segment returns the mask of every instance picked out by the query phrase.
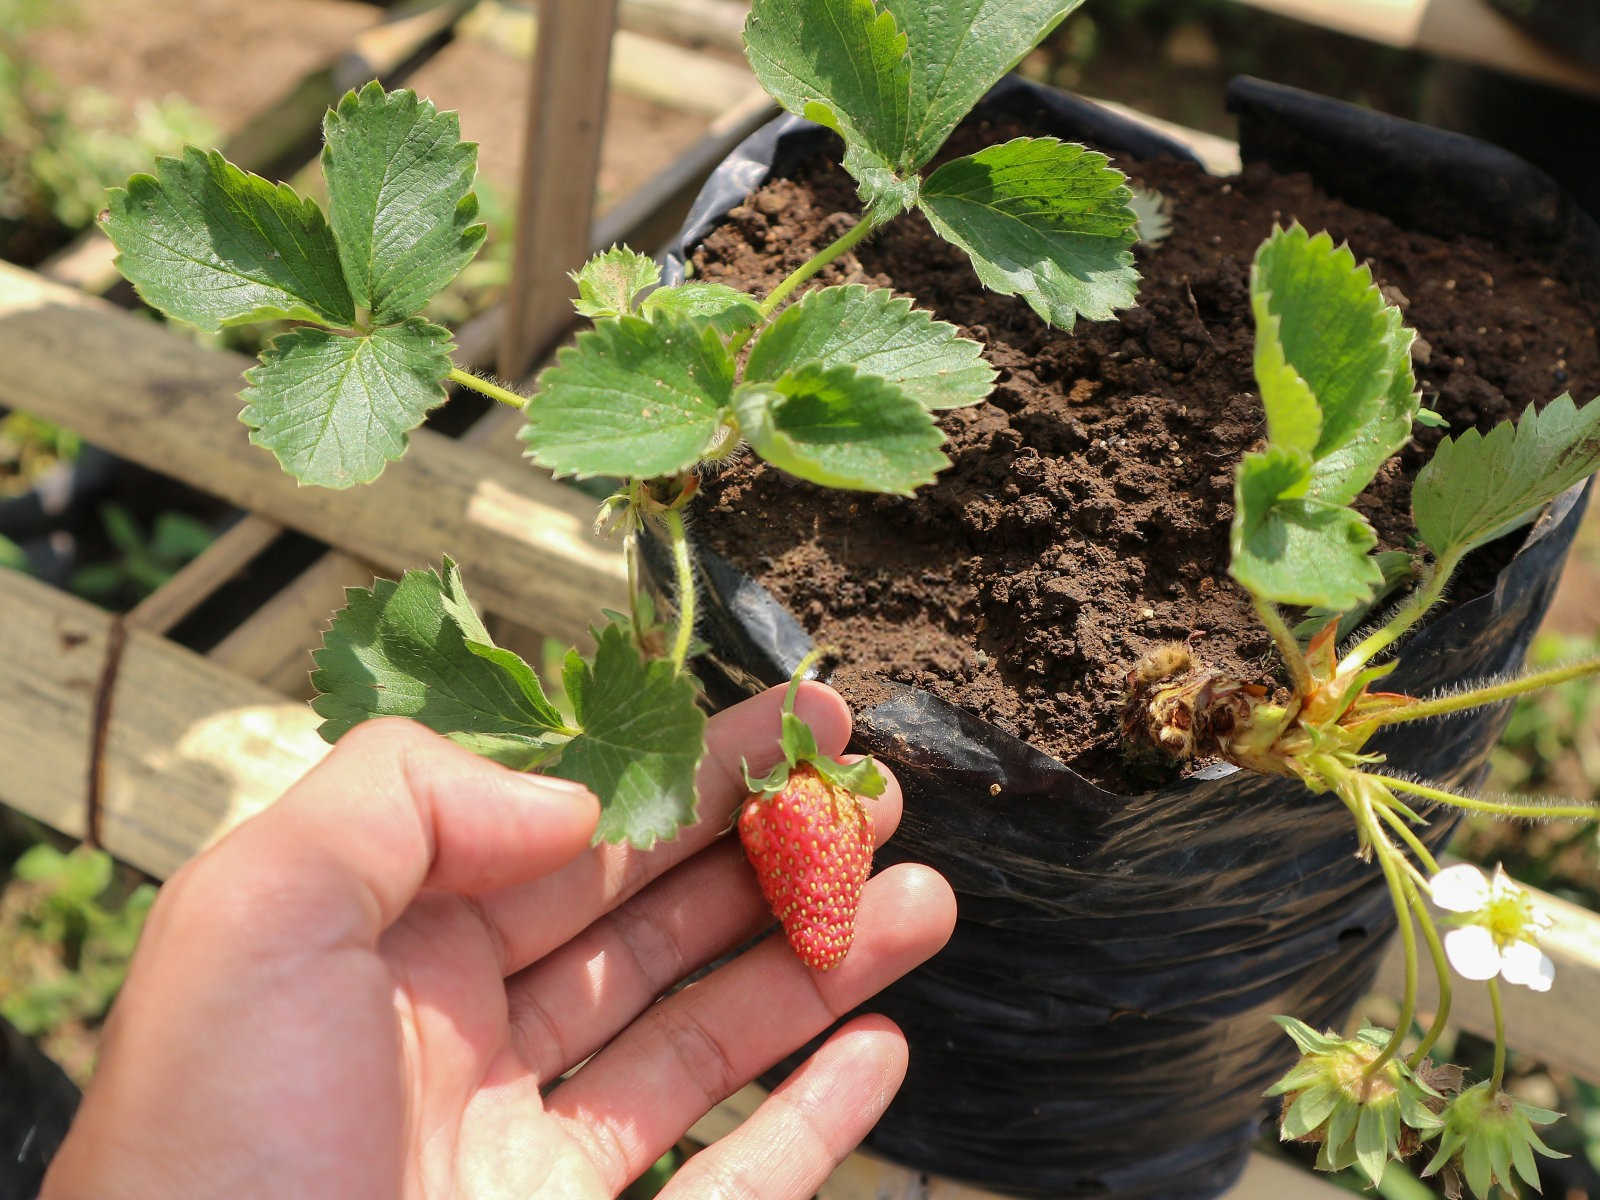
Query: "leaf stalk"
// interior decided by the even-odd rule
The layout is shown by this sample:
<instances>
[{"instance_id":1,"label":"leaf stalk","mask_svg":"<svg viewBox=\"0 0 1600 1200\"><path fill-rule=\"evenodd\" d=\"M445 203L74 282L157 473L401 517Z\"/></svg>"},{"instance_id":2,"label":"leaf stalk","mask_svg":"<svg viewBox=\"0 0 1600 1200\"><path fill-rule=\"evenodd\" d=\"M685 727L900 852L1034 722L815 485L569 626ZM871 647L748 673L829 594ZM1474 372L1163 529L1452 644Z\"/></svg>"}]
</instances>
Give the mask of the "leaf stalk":
<instances>
[{"instance_id":1,"label":"leaf stalk","mask_svg":"<svg viewBox=\"0 0 1600 1200\"><path fill-rule=\"evenodd\" d=\"M1288 671L1291 684L1297 696L1303 697L1312 691L1314 684L1311 670L1297 639L1275 604L1251 594L1256 612L1263 625L1271 634Z\"/></svg>"},{"instance_id":2,"label":"leaf stalk","mask_svg":"<svg viewBox=\"0 0 1600 1200\"><path fill-rule=\"evenodd\" d=\"M665 511L663 515L670 538L677 583L678 622L671 652L671 661L680 672L684 668L692 638L696 614L696 600L694 572L690 557L687 535L681 510L673 508Z\"/></svg>"},{"instance_id":3,"label":"leaf stalk","mask_svg":"<svg viewBox=\"0 0 1600 1200\"><path fill-rule=\"evenodd\" d=\"M1590 675L1600 674L1600 656L1522 676L1518 679L1417 702L1376 714L1373 718L1379 725L1391 725L1430 718L1494 704L1545 688L1556 686Z\"/></svg>"},{"instance_id":4,"label":"leaf stalk","mask_svg":"<svg viewBox=\"0 0 1600 1200\"><path fill-rule=\"evenodd\" d=\"M1357 644L1339 663L1339 674L1348 675L1360 670L1374 658L1401 638L1439 602L1461 559L1461 552L1449 552L1436 562L1425 583L1418 587L1382 627Z\"/></svg>"},{"instance_id":5,"label":"leaf stalk","mask_svg":"<svg viewBox=\"0 0 1600 1200\"><path fill-rule=\"evenodd\" d=\"M1600 820L1600 806L1523 803L1489 800L1461 795L1398 776L1382 775L1378 777L1385 786L1425 798L1436 803L1472 811L1485 812L1504 817L1524 819L1555 819Z\"/></svg>"},{"instance_id":6,"label":"leaf stalk","mask_svg":"<svg viewBox=\"0 0 1600 1200\"><path fill-rule=\"evenodd\" d=\"M778 284L759 306L763 322L772 316L777 310L799 287L822 269L858 245L876 227L869 217L863 217L850 229L814 255ZM745 330L734 339L731 348L736 355L746 345L759 326Z\"/></svg>"},{"instance_id":7,"label":"leaf stalk","mask_svg":"<svg viewBox=\"0 0 1600 1200\"><path fill-rule=\"evenodd\" d=\"M525 398L510 390L476 376L459 368L452 368L448 377L451 381L518 410L525 409L527 402Z\"/></svg>"}]
</instances>

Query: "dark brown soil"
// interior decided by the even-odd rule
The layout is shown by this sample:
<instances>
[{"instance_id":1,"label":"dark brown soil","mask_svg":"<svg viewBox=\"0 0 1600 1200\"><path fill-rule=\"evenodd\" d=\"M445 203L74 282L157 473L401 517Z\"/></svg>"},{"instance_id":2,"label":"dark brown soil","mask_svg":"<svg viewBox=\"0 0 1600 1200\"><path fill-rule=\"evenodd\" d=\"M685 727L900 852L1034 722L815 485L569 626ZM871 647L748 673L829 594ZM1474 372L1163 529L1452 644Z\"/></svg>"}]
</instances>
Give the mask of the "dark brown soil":
<instances>
[{"instance_id":1,"label":"dark brown soil","mask_svg":"<svg viewBox=\"0 0 1600 1200\"><path fill-rule=\"evenodd\" d=\"M1421 334L1416 365L1425 400L1456 427L1487 425L1569 389L1582 400L1600 391L1600 356L1593 320L1577 299L1538 265L1517 261L1479 242L1441 242L1325 196L1305 177L1278 178L1256 167L1233 179L1211 178L1182 163L1116 163L1173 201L1173 235L1157 249L1140 248L1141 302L1116 322L1082 323L1070 334L1043 326L1023 303L982 290L963 255L936 238L919 216L906 216L820 278L895 287L984 343L1001 376L990 401L943 416L953 467L912 500L821 490L747 459L708 484L696 531L714 549L755 575L798 615L819 642L843 648L835 685L857 706L880 698L879 676L922 687L977 714L1111 786L1123 786L1114 732L1123 676L1142 651L1164 640L1189 639L1210 662L1257 678L1271 669L1270 643L1226 573L1234 464L1265 435L1251 368L1253 329L1246 282L1254 250L1275 224L1295 220L1348 242ZM816 160L765 186L708 239L695 261L700 275L762 293L850 223L858 206L850 180L829 161ZM1360 504L1386 548L1404 548L1412 536L1408 482L1439 435L1420 429L1418 440L1390 462ZM1459 597L1482 593L1505 554L1479 564L1454 589ZM955 153L1025 131L982 126L958 132Z\"/></svg>"}]
</instances>

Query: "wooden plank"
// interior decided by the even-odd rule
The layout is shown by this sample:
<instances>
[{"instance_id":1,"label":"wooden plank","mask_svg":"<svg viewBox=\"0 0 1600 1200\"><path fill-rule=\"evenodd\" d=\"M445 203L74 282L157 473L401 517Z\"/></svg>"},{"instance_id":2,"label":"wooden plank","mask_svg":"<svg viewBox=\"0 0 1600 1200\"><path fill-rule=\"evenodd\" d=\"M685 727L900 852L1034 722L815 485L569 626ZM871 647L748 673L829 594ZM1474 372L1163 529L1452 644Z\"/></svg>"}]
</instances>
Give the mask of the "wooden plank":
<instances>
[{"instance_id":1,"label":"wooden plank","mask_svg":"<svg viewBox=\"0 0 1600 1200\"><path fill-rule=\"evenodd\" d=\"M282 165L281 160L297 146L307 143L319 128L323 112L347 90L373 78L388 79L431 42L445 34L461 16L471 10L477 0L450 0L394 17L361 33L348 47L323 66L307 75L242 127L229 135L222 148L228 158L248 170L263 171ZM98 229L92 229L46 260L39 269L48 278L98 295L106 292L121 279L113 265L116 249Z\"/></svg>"},{"instance_id":2,"label":"wooden plank","mask_svg":"<svg viewBox=\"0 0 1600 1200\"><path fill-rule=\"evenodd\" d=\"M222 534L199 555L181 569L165 584L138 604L126 617L129 626L164 635L273 542L284 531L278 524L256 514L247 514Z\"/></svg>"},{"instance_id":3,"label":"wooden plank","mask_svg":"<svg viewBox=\"0 0 1600 1200\"><path fill-rule=\"evenodd\" d=\"M1536 38L1482 0L1434 0L1424 8L1417 36L1418 49L1517 75L1584 94L1600 95L1600 72L1565 55Z\"/></svg>"},{"instance_id":4,"label":"wooden plank","mask_svg":"<svg viewBox=\"0 0 1600 1200\"><path fill-rule=\"evenodd\" d=\"M1282 16L1379 43L1401 48L1415 48L1418 31L1430 0L1241 0L1247 5Z\"/></svg>"},{"instance_id":5,"label":"wooden plank","mask_svg":"<svg viewBox=\"0 0 1600 1200\"><path fill-rule=\"evenodd\" d=\"M1587 94L1600 94L1600 74L1531 36L1483 0L1241 0L1252 7L1386 45L1440 55Z\"/></svg>"},{"instance_id":6,"label":"wooden plank","mask_svg":"<svg viewBox=\"0 0 1600 1200\"><path fill-rule=\"evenodd\" d=\"M343 606L345 588L371 585L375 571L357 559L331 550L282 588L209 652L208 657L220 667L261 683L286 696L308 700L312 694L309 677L313 665L309 654L321 640L317 634L328 626L332 615Z\"/></svg>"},{"instance_id":7,"label":"wooden plank","mask_svg":"<svg viewBox=\"0 0 1600 1200\"><path fill-rule=\"evenodd\" d=\"M611 86L669 108L715 115L721 114L754 86L754 74L742 63L730 63L683 46L622 27L613 34L608 68ZM460 36L487 44L511 55L530 60L537 46L537 22L533 13L498 0L485 0L460 24ZM623 0L622 21L627 23L628 3ZM734 33L735 44L742 47L742 33ZM724 5L716 11L732 8L744 11L741 7Z\"/></svg>"},{"instance_id":8,"label":"wooden plank","mask_svg":"<svg viewBox=\"0 0 1600 1200\"><path fill-rule=\"evenodd\" d=\"M1541 994L1522 987L1503 985L1501 989L1509 1043L1514 1049L1590 1081L1600 1081L1600 1040L1595 1037L1595 1014L1600 1012L1600 915L1530 887L1534 904L1553 918L1554 928L1540 940L1555 965L1555 982L1550 992ZM1494 1037L1494 1023L1486 987L1457 978L1452 981L1451 1025L1489 1039ZM1404 960L1397 938L1390 946L1374 988L1384 996L1398 998L1404 991ZM1437 1002L1437 991L1424 947L1418 949L1424 957L1419 990L1419 1011L1431 1014Z\"/></svg>"},{"instance_id":9,"label":"wooden plank","mask_svg":"<svg viewBox=\"0 0 1600 1200\"><path fill-rule=\"evenodd\" d=\"M737 0L622 0L620 18L623 28L634 32L666 38L692 45L708 45L739 53L743 52L743 30L750 6Z\"/></svg>"},{"instance_id":10,"label":"wooden plank","mask_svg":"<svg viewBox=\"0 0 1600 1200\"><path fill-rule=\"evenodd\" d=\"M502 376L518 379L546 348L539 336L559 318L571 320L569 272L582 265L588 249L608 89L608 66L616 16L616 0L540 0L539 37L534 57L511 281L496 368Z\"/></svg>"},{"instance_id":11,"label":"wooden plank","mask_svg":"<svg viewBox=\"0 0 1600 1200\"><path fill-rule=\"evenodd\" d=\"M867 1151L858 1151L841 1164L817 1193L817 1200L1005 1200L999 1193L900 1166ZM1252 1154L1241 1179L1226 1195L1226 1200L1338 1200L1350 1194L1328 1180L1271 1155L1259 1152ZM751 1084L717 1106L688 1131L687 1140L706 1146L732 1132L756 1109L767 1094L760 1086Z\"/></svg>"},{"instance_id":12,"label":"wooden plank","mask_svg":"<svg viewBox=\"0 0 1600 1200\"><path fill-rule=\"evenodd\" d=\"M423 429L412 434L410 452L371 485L346 492L300 487L266 454L249 446L234 416L244 357L206 349L137 316L9 265L0 265L0 404L28 410L151 467L394 571L423 566L448 553L463 562L469 585L482 606L564 637L581 637L600 605L623 606L626 576L617 549L592 535L593 502L522 462L511 462Z\"/></svg>"},{"instance_id":13,"label":"wooden plank","mask_svg":"<svg viewBox=\"0 0 1600 1200\"><path fill-rule=\"evenodd\" d=\"M134 629L128 632L111 698L103 764L100 826L105 847L117 857L161 878L237 822L275 799L328 749L315 732L317 718L306 708L225 671L158 636ZM0 572L0 606L4 609L7 681L0 694L0 800L73 836L85 835L88 800L88 757L95 704L113 618L97 608L17 572Z\"/></svg>"}]
</instances>

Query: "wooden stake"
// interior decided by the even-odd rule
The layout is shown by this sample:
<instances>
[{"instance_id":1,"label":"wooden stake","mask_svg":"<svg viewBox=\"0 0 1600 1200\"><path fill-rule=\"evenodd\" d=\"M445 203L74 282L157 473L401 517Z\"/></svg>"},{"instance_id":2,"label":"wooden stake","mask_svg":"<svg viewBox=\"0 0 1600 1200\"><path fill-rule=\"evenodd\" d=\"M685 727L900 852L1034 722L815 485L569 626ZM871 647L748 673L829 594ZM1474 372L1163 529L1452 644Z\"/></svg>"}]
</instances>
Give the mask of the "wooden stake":
<instances>
[{"instance_id":1,"label":"wooden stake","mask_svg":"<svg viewBox=\"0 0 1600 1200\"><path fill-rule=\"evenodd\" d=\"M545 350L541 335L562 312L570 312L571 285L566 273L582 265L588 249L607 100L611 43L616 23L617 0L541 0L530 93L507 319L503 328L496 369L503 378L518 379Z\"/></svg>"}]
</instances>

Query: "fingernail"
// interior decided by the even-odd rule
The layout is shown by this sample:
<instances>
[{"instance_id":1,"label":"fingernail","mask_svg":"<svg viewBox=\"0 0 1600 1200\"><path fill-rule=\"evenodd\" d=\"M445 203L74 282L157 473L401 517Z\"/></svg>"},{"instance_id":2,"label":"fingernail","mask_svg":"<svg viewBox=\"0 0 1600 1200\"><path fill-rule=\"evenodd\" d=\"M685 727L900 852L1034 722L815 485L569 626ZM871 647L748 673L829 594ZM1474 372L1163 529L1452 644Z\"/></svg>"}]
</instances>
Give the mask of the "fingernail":
<instances>
[{"instance_id":1,"label":"fingernail","mask_svg":"<svg viewBox=\"0 0 1600 1200\"><path fill-rule=\"evenodd\" d=\"M550 794L557 794L567 796L591 796L591 790L583 783L551 775L526 773L519 776L531 789Z\"/></svg>"}]
</instances>

